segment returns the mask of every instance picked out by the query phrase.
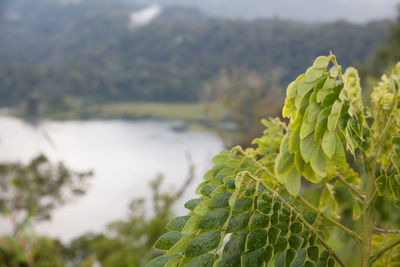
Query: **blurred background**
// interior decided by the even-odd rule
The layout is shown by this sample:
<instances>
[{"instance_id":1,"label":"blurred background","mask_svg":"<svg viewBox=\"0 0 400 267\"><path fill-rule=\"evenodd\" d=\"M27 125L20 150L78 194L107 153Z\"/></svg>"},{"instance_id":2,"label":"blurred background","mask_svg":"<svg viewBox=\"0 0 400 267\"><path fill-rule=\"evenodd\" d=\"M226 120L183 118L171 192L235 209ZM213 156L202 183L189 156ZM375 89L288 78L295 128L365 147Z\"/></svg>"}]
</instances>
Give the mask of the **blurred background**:
<instances>
[{"instance_id":1,"label":"blurred background","mask_svg":"<svg viewBox=\"0 0 400 267\"><path fill-rule=\"evenodd\" d=\"M186 214L182 204L193 195L196 186L209 166L211 157L223 148L236 145L251 146L251 139L262 134L261 118L280 115L287 84L305 70L317 56L334 53L343 67L354 66L359 69L366 97L374 82L400 59L400 20L397 0L296 0L246 0L0 0L0 266L142 266L159 253L150 247L164 231L164 225L172 216Z\"/></svg>"}]
</instances>

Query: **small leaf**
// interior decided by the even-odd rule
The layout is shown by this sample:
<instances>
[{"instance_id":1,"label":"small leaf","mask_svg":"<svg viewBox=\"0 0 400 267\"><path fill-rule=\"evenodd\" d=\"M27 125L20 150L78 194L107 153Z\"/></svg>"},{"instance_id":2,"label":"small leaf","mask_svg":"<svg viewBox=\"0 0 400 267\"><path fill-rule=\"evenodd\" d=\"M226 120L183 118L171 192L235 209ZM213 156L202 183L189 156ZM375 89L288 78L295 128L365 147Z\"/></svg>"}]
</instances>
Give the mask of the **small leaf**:
<instances>
[{"instance_id":1,"label":"small leaf","mask_svg":"<svg viewBox=\"0 0 400 267\"><path fill-rule=\"evenodd\" d=\"M297 152L300 148L300 132L298 128L291 134L289 142L289 152L293 154L293 153Z\"/></svg>"},{"instance_id":2,"label":"small leaf","mask_svg":"<svg viewBox=\"0 0 400 267\"><path fill-rule=\"evenodd\" d=\"M177 232L168 232L159 237L159 238L154 245L154 248L161 250L168 250L180 240L183 236L181 233Z\"/></svg>"},{"instance_id":3,"label":"small leaf","mask_svg":"<svg viewBox=\"0 0 400 267\"><path fill-rule=\"evenodd\" d=\"M167 256L179 253L184 253L190 240L192 239L194 235L186 235L188 236L183 236L177 243L164 254L164 256Z\"/></svg>"},{"instance_id":4,"label":"small leaf","mask_svg":"<svg viewBox=\"0 0 400 267\"><path fill-rule=\"evenodd\" d=\"M211 162L216 165L221 165L225 163L228 159L230 152L228 150L224 150L222 151L217 155L212 158Z\"/></svg>"},{"instance_id":5,"label":"small leaf","mask_svg":"<svg viewBox=\"0 0 400 267\"><path fill-rule=\"evenodd\" d=\"M287 88L286 94L288 99L292 99L292 98L296 97L297 91L297 83L298 82L294 81L290 83Z\"/></svg>"},{"instance_id":6,"label":"small leaf","mask_svg":"<svg viewBox=\"0 0 400 267\"><path fill-rule=\"evenodd\" d=\"M299 193L301 185L301 175L297 172L296 168L293 168L288 172L286 182L286 187L288 191L291 195L295 196Z\"/></svg>"},{"instance_id":7,"label":"small leaf","mask_svg":"<svg viewBox=\"0 0 400 267\"><path fill-rule=\"evenodd\" d=\"M290 228L291 232L295 234L298 234L302 232L303 230L303 224L298 222L294 223L290 226Z\"/></svg>"},{"instance_id":8,"label":"small leaf","mask_svg":"<svg viewBox=\"0 0 400 267\"><path fill-rule=\"evenodd\" d=\"M319 114L322 110L323 109L319 104L315 103L314 103L310 105L308 114L307 119L308 122L312 122L316 121Z\"/></svg>"},{"instance_id":9,"label":"small leaf","mask_svg":"<svg viewBox=\"0 0 400 267\"><path fill-rule=\"evenodd\" d=\"M300 146L300 151L304 161L307 163L310 161L312 154L313 151L316 146L312 135L309 135L309 136L302 140L301 139Z\"/></svg>"},{"instance_id":10,"label":"small leaf","mask_svg":"<svg viewBox=\"0 0 400 267\"><path fill-rule=\"evenodd\" d=\"M212 267L214 262L214 255L212 254L204 254L204 255L194 258L189 261L185 264L184 263L183 267Z\"/></svg>"},{"instance_id":11,"label":"small leaf","mask_svg":"<svg viewBox=\"0 0 400 267\"><path fill-rule=\"evenodd\" d=\"M301 246L302 245L304 240L301 236L297 235L293 235L289 237L289 244L292 249L298 250Z\"/></svg>"},{"instance_id":12,"label":"small leaf","mask_svg":"<svg viewBox=\"0 0 400 267\"><path fill-rule=\"evenodd\" d=\"M206 200L206 198L196 198L198 199L194 199L187 201L184 205L184 207L192 211L197 207L197 205Z\"/></svg>"},{"instance_id":13,"label":"small leaf","mask_svg":"<svg viewBox=\"0 0 400 267\"><path fill-rule=\"evenodd\" d=\"M312 246L307 249L307 254L308 258L309 258L314 261L318 261L319 257L319 248L316 246Z\"/></svg>"},{"instance_id":14,"label":"small leaf","mask_svg":"<svg viewBox=\"0 0 400 267\"><path fill-rule=\"evenodd\" d=\"M213 231L208 231L200 234L192 239L189 243L186 249L185 255L189 257L193 257L201 255L217 247L220 241L221 237L221 230L211 230Z\"/></svg>"},{"instance_id":15,"label":"small leaf","mask_svg":"<svg viewBox=\"0 0 400 267\"><path fill-rule=\"evenodd\" d=\"M303 139L310 135L310 134L314 132L316 123L315 119L314 121L310 122L304 121L303 122L300 129L300 139Z\"/></svg>"},{"instance_id":16,"label":"small leaf","mask_svg":"<svg viewBox=\"0 0 400 267\"><path fill-rule=\"evenodd\" d=\"M211 208L221 208L228 207L229 205L229 200L232 195L232 193L230 192L226 193L221 193L214 196L211 201Z\"/></svg>"},{"instance_id":17,"label":"small leaf","mask_svg":"<svg viewBox=\"0 0 400 267\"><path fill-rule=\"evenodd\" d=\"M219 262L218 266L236 266L241 263L240 262L240 257L244 251L246 239L246 233L242 232L231 237L224 247L221 261Z\"/></svg>"},{"instance_id":18,"label":"small leaf","mask_svg":"<svg viewBox=\"0 0 400 267\"><path fill-rule=\"evenodd\" d=\"M285 254L285 259L286 267L291 267L297 255L297 254L296 250L295 250L291 248L287 250Z\"/></svg>"},{"instance_id":19,"label":"small leaf","mask_svg":"<svg viewBox=\"0 0 400 267\"><path fill-rule=\"evenodd\" d=\"M243 229L243 228L247 227L249 220L249 214L247 213L240 213L230 218L226 231L227 233L231 233L236 232Z\"/></svg>"},{"instance_id":20,"label":"small leaf","mask_svg":"<svg viewBox=\"0 0 400 267\"><path fill-rule=\"evenodd\" d=\"M211 201L212 200L208 199L202 202L197 205L193 212L196 214L201 215L203 215L207 213L212 210L211 205Z\"/></svg>"},{"instance_id":21,"label":"small leaf","mask_svg":"<svg viewBox=\"0 0 400 267\"><path fill-rule=\"evenodd\" d=\"M383 175L382 175L378 177L375 182L376 183L376 187L378 196L383 196L385 194L386 188L386 177Z\"/></svg>"},{"instance_id":22,"label":"small leaf","mask_svg":"<svg viewBox=\"0 0 400 267\"><path fill-rule=\"evenodd\" d=\"M211 197L212 192L219 186L217 185L211 184L213 185L206 185L201 188L200 191L201 194L208 197Z\"/></svg>"},{"instance_id":23,"label":"small leaf","mask_svg":"<svg viewBox=\"0 0 400 267\"><path fill-rule=\"evenodd\" d=\"M318 146L313 150L312 155L310 160L310 164L315 173L321 177L325 177L326 175L326 165L325 156L321 148L321 147Z\"/></svg>"},{"instance_id":24,"label":"small leaf","mask_svg":"<svg viewBox=\"0 0 400 267\"><path fill-rule=\"evenodd\" d=\"M313 65L314 67L319 69L323 69L325 70L328 65L330 61L330 58L326 56L321 56L317 57L314 61Z\"/></svg>"},{"instance_id":25,"label":"small leaf","mask_svg":"<svg viewBox=\"0 0 400 267\"><path fill-rule=\"evenodd\" d=\"M234 210L241 211L247 211L252 207L253 199L248 197L241 197L243 198L238 198L235 202L234 206Z\"/></svg>"},{"instance_id":26,"label":"small leaf","mask_svg":"<svg viewBox=\"0 0 400 267\"><path fill-rule=\"evenodd\" d=\"M213 229L217 228L223 224L227 219L229 214L229 211L225 209L217 209L204 214L204 215L200 220L198 224L198 227L202 229Z\"/></svg>"},{"instance_id":27,"label":"small leaf","mask_svg":"<svg viewBox=\"0 0 400 267\"><path fill-rule=\"evenodd\" d=\"M314 67L314 66L308 68L305 74L305 78L304 79L306 83L314 82L315 81L319 79L323 75L324 69Z\"/></svg>"},{"instance_id":28,"label":"small leaf","mask_svg":"<svg viewBox=\"0 0 400 267\"><path fill-rule=\"evenodd\" d=\"M270 244L276 244L276 243L281 232L281 229L275 226L271 227L268 231L268 240Z\"/></svg>"},{"instance_id":29,"label":"small leaf","mask_svg":"<svg viewBox=\"0 0 400 267\"><path fill-rule=\"evenodd\" d=\"M328 157L330 160L334 156L336 149L337 144L336 143L336 135L334 132L330 131L326 131L323 137L322 142L322 148L325 153Z\"/></svg>"},{"instance_id":30,"label":"small leaf","mask_svg":"<svg viewBox=\"0 0 400 267\"><path fill-rule=\"evenodd\" d=\"M257 249L265 246L267 241L267 231L263 229L259 229L251 232L248 234L246 242L246 246L247 250L255 250Z\"/></svg>"},{"instance_id":31,"label":"small leaf","mask_svg":"<svg viewBox=\"0 0 400 267\"><path fill-rule=\"evenodd\" d=\"M173 219L167 224L166 229L172 231L176 231L180 232L184 227L186 223L187 223L191 216L189 215L185 215L187 216L183 216L177 217Z\"/></svg>"},{"instance_id":32,"label":"small leaf","mask_svg":"<svg viewBox=\"0 0 400 267\"><path fill-rule=\"evenodd\" d=\"M244 253L241 259L241 266L244 267L257 267L262 266L265 256L265 249L263 248L258 249L253 251L248 251Z\"/></svg>"},{"instance_id":33,"label":"small leaf","mask_svg":"<svg viewBox=\"0 0 400 267\"><path fill-rule=\"evenodd\" d=\"M330 113L331 109L330 107L327 107L323 109L318 116L315 130L314 139L315 141L319 141L323 136L327 128L327 123L328 117Z\"/></svg>"},{"instance_id":34,"label":"small leaf","mask_svg":"<svg viewBox=\"0 0 400 267\"><path fill-rule=\"evenodd\" d=\"M331 112L328 117L327 126L330 131L334 131L337 125L341 111L342 107L342 102L341 102L338 100L336 100L333 105L331 111Z\"/></svg>"},{"instance_id":35,"label":"small leaf","mask_svg":"<svg viewBox=\"0 0 400 267\"><path fill-rule=\"evenodd\" d=\"M269 222L269 218L268 215L264 214L253 214L252 218L250 223L252 227L263 228L267 227Z\"/></svg>"},{"instance_id":36,"label":"small leaf","mask_svg":"<svg viewBox=\"0 0 400 267\"><path fill-rule=\"evenodd\" d=\"M187 223L185 225L181 232L185 235L191 234L197 232L198 228L198 224L201 218L201 216L197 215L193 215L195 216L191 216Z\"/></svg>"},{"instance_id":37,"label":"small leaf","mask_svg":"<svg viewBox=\"0 0 400 267\"><path fill-rule=\"evenodd\" d=\"M181 255L171 255L169 256L160 256L156 258L155 258L149 262L146 266L147 267L162 267L172 258L174 258Z\"/></svg>"}]
</instances>

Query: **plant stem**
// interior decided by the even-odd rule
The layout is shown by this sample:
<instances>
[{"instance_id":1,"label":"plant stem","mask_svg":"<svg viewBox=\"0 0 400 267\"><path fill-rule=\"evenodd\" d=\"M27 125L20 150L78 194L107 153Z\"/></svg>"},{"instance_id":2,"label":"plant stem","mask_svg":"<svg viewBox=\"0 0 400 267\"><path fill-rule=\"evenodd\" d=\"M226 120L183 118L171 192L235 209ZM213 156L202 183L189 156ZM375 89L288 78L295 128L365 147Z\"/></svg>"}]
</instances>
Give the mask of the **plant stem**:
<instances>
[{"instance_id":1,"label":"plant stem","mask_svg":"<svg viewBox=\"0 0 400 267\"><path fill-rule=\"evenodd\" d=\"M385 245L381 247L377 250L375 252L369 259L369 266L372 266L373 263L387 251L391 249L400 244L400 237L396 237L398 238L392 240L388 243Z\"/></svg>"},{"instance_id":2,"label":"plant stem","mask_svg":"<svg viewBox=\"0 0 400 267\"><path fill-rule=\"evenodd\" d=\"M320 216L329 222L341 229L355 239L360 242L362 239L362 237L357 233L348 228L329 216L322 212L320 212L318 208L317 208L301 196L297 196L297 199L305 205L315 212L319 212Z\"/></svg>"},{"instance_id":3,"label":"plant stem","mask_svg":"<svg viewBox=\"0 0 400 267\"><path fill-rule=\"evenodd\" d=\"M365 199L365 195L356 188L346 181L344 177L341 175L339 174L336 176L338 180L344 184L347 188L358 196L362 199Z\"/></svg>"},{"instance_id":4,"label":"plant stem","mask_svg":"<svg viewBox=\"0 0 400 267\"><path fill-rule=\"evenodd\" d=\"M365 267L370 266L370 261L371 241L373 230L374 220L373 216L376 196L374 193L375 187L375 159L369 159L365 151L362 152L365 170L365 178L364 182L365 186L365 197L363 203L363 210L362 233L362 266Z\"/></svg>"}]
</instances>

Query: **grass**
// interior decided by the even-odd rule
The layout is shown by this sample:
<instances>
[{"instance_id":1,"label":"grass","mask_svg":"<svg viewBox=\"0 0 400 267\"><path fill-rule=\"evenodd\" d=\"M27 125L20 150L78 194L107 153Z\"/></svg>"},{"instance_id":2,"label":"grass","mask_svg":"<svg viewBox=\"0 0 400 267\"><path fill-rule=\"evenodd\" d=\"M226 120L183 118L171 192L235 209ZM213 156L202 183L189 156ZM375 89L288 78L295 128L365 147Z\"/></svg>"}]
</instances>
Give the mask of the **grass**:
<instances>
[{"instance_id":1,"label":"grass","mask_svg":"<svg viewBox=\"0 0 400 267\"><path fill-rule=\"evenodd\" d=\"M191 122L200 122L218 120L222 120L227 117L228 111L224 108L216 103L168 103L146 102L120 102L118 103L111 103L99 105L95 105L68 112L52 114L49 117L56 119L73 119L77 118L86 119L118 119L122 118L127 119L152 119L171 120L175 119L179 120L183 120Z\"/></svg>"}]
</instances>

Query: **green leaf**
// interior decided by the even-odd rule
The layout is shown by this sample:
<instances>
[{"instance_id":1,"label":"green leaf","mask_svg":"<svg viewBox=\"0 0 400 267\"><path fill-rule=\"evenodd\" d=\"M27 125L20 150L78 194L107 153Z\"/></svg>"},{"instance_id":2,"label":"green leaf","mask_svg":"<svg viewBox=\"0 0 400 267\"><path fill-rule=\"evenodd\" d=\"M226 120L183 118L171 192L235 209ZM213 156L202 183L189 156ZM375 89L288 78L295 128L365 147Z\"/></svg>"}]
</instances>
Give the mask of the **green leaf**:
<instances>
[{"instance_id":1,"label":"green leaf","mask_svg":"<svg viewBox=\"0 0 400 267\"><path fill-rule=\"evenodd\" d=\"M241 266L244 267L257 267L262 266L265 256L265 249L263 248L258 249L253 251L248 251L244 253L241 259Z\"/></svg>"},{"instance_id":2,"label":"green leaf","mask_svg":"<svg viewBox=\"0 0 400 267\"><path fill-rule=\"evenodd\" d=\"M211 201L211 208L221 208L228 207L229 205L229 200L232 195L231 191L226 193L221 193L214 196Z\"/></svg>"},{"instance_id":3,"label":"green leaf","mask_svg":"<svg viewBox=\"0 0 400 267\"><path fill-rule=\"evenodd\" d=\"M303 139L310 135L310 134L314 132L316 123L315 119L314 121L310 122L304 121L303 122L300 129L300 139Z\"/></svg>"},{"instance_id":4,"label":"green leaf","mask_svg":"<svg viewBox=\"0 0 400 267\"><path fill-rule=\"evenodd\" d=\"M294 81L290 83L287 88L286 94L288 99L292 99L292 98L296 97L297 91L297 83L298 82Z\"/></svg>"},{"instance_id":5,"label":"green leaf","mask_svg":"<svg viewBox=\"0 0 400 267\"><path fill-rule=\"evenodd\" d=\"M320 146L316 146L312 153L311 159L310 160L310 164L315 173L321 177L325 177L326 175L326 162L324 153Z\"/></svg>"},{"instance_id":6,"label":"green leaf","mask_svg":"<svg viewBox=\"0 0 400 267\"><path fill-rule=\"evenodd\" d=\"M297 255L297 254L296 250L295 250L291 248L287 250L285 254L285 261L286 267L291 267Z\"/></svg>"},{"instance_id":7,"label":"green leaf","mask_svg":"<svg viewBox=\"0 0 400 267\"><path fill-rule=\"evenodd\" d=\"M383 175L382 175L378 177L375 182L376 183L376 187L378 196L383 196L385 194L386 188L386 177Z\"/></svg>"},{"instance_id":8,"label":"green leaf","mask_svg":"<svg viewBox=\"0 0 400 267\"><path fill-rule=\"evenodd\" d=\"M250 217L248 213L240 213L236 215L231 217L228 224L226 231L227 233L231 233L236 232L243 229L247 227L249 221L249 217Z\"/></svg>"},{"instance_id":9,"label":"green leaf","mask_svg":"<svg viewBox=\"0 0 400 267\"><path fill-rule=\"evenodd\" d=\"M316 174L312 168L310 164L305 164L304 166L303 173L302 173L305 178L310 181L314 183L316 183L318 182L318 178Z\"/></svg>"},{"instance_id":10,"label":"green leaf","mask_svg":"<svg viewBox=\"0 0 400 267\"><path fill-rule=\"evenodd\" d=\"M289 152L293 154L294 153L300 149L300 132L298 128L294 131L293 131L290 137L289 142Z\"/></svg>"},{"instance_id":11,"label":"green leaf","mask_svg":"<svg viewBox=\"0 0 400 267\"><path fill-rule=\"evenodd\" d=\"M253 203L253 199L248 197L241 197L243 198L239 198L235 201L234 210L241 211L247 211L251 208Z\"/></svg>"},{"instance_id":12,"label":"green leaf","mask_svg":"<svg viewBox=\"0 0 400 267\"><path fill-rule=\"evenodd\" d=\"M319 114L322 110L323 109L319 104L315 103L314 103L310 105L308 114L307 118L307 122L311 122L309 123L316 121Z\"/></svg>"},{"instance_id":13,"label":"green leaf","mask_svg":"<svg viewBox=\"0 0 400 267\"><path fill-rule=\"evenodd\" d=\"M341 102L338 100L336 100L333 105L331 111L331 112L328 117L327 126L330 131L334 131L337 125L340 115L342 107L342 102Z\"/></svg>"},{"instance_id":14,"label":"green leaf","mask_svg":"<svg viewBox=\"0 0 400 267\"><path fill-rule=\"evenodd\" d=\"M154 245L154 248L161 250L168 250L180 240L183 236L180 232L168 232L159 237L159 238Z\"/></svg>"},{"instance_id":15,"label":"green leaf","mask_svg":"<svg viewBox=\"0 0 400 267\"><path fill-rule=\"evenodd\" d=\"M332 159L335 153L337 145L336 142L336 135L334 132L330 131L326 131L323 137L322 142L322 148L325 153L329 159Z\"/></svg>"},{"instance_id":16,"label":"green leaf","mask_svg":"<svg viewBox=\"0 0 400 267\"><path fill-rule=\"evenodd\" d=\"M294 164L295 162L295 167L298 173L303 173L304 167L304 165L305 163L303 159L300 151L299 151L295 153Z\"/></svg>"},{"instance_id":17,"label":"green leaf","mask_svg":"<svg viewBox=\"0 0 400 267\"><path fill-rule=\"evenodd\" d=\"M311 135L300 141L300 151L304 161L307 163L310 161L312 154L313 151L316 146L312 135Z\"/></svg>"},{"instance_id":18,"label":"green leaf","mask_svg":"<svg viewBox=\"0 0 400 267\"><path fill-rule=\"evenodd\" d=\"M186 249L189 242L194 236L192 233L191 235L187 235L182 237L177 243L164 254L164 256L168 256L174 254L180 253L184 253Z\"/></svg>"},{"instance_id":19,"label":"green leaf","mask_svg":"<svg viewBox=\"0 0 400 267\"><path fill-rule=\"evenodd\" d=\"M319 248L316 246L312 246L307 249L307 254L308 258L309 258L314 261L318 261L319 257Z\"/></svg>"},{"instance_id":20,"label":"green leaf","mask_svg":"<svg viewBox=\"0 0 400 267\"><path fill-rule=\"evenodd\" d=\"M194 199L187 201L184 205L184 207L192 211L197 207L197 205L206 200L206 198L196 198L198 199Z\"/></svg>"},{"instance_id":21,"label":"green leaf","mask_svg":"<svg viewBox=\"0 0 400 267\"><path fill-rule=\"evenodd\" d=\"M400 145L400 136L396 136L392 137L392 143L395 144Z\"/></svg>"},{"instance_id":22,"label":"green leaf","mask_svg":"<svg viewBox=\"0 0 400 267\"><path fill-rule=\"evenodd\" d=\"M185 267L212 267L214 262L214 255L210 254L205 254L203 255L192 259L182 266Z\"/></svg>"},{"instance_id":23,"label":"green leaf","mask_svg":"<svg viewBox=\"0 0 400 267\"><path fill-rule=\"evenodd\" d=\"M225 209L216 209L205 214L200 220L198 224L198 227L202 229L213 229L217 228L223 224L227 219L229 214L229 211Z\"/></svg>"},{"instance_id":24,"label":"green leaf","mask_svg":"<svg viewBox=\"0 0 400 267\"><path fill-rule=\"evenodd\" d=\"M206 200L198 204L194 210L194 213L199 215L203 215L207 213L212 210L211 205L211 200L209 199Z\"/></svg>"},{"instance_id":25,"label":"green leaf","mask_svg":"<svg viewBox=\"0 0 400 267\"><path fill-rule=\"evenodd\" d=\"M327 107L323 109L318 116L316 125L314 139L315 141L319 141L323 136L327 128L327 123L328 117L331 111L331 107Z\"/></svg>"},{"instance_id":26,"label":"green leaf","mask_svg":"<svg viewBox=\"0 0 400 267\"><path fill-rule=\"evenodd\" d=\"M290 152L285 152L277 159L276 164L276 172L279 173L284 173L289 170L289 168L293 165L294 155L289 153Z\"/></svg>"},{"instance_id":27,"label":"green leaf","mask_svg":"<svg viewBox=\"0 0 400 267\"><path fill-rule=\"evenodd\" d=\"M268 215L264 214L253 214L253 215L251 219L250 225L253 227L260 228L264 228L268 226L269 219Z\"/></svg>"},{"instance_id":28,"label":"green leaf","mask_svg":"<svg viewBox=\"0 0 400 267\"><path fill-rule=\"evenodd\" d=\"M318 69L323 69L324 71L327 67L330 61L330 58L326 56L320 56L316 58L313 63L313 66Z\"/></svg>"},{"instance_id":29,"label":"green leaf","mask_svg":"<svg viewBox=\"0 0 400 267\"><path fill-rule=\"evenodd\" d=\"M303 224L298 222L291 224L290 229L292 233L297 234L301 233L303 230Z\"/></svg>"},{"instance_id":30,"label":"green leaf","mask_svg":"<svg viewBox=\"0 0 400 267\"><path fill-rule=\"evenodd\" d=\"M179 256L181 255L171 255L169 256L160 256L156 258L155 258L149 262L146 266L147 267L162 267L171 259Z\"/></svg>"},{"instance_id":31,"label":"green leaf","mask_svg":"<svg viewBox=\"0 0 400 267\"><path fill-rule=\"evenodd\" d=\"M238 266L240 263L240 257L244 251L246 239L246 234L247 233L243 232L232 236L229 241L228 241L224 247L222 255L222 258L218 265L220 267L227 266L225 267L234 266Z\"/></svg>"},{"instance_id":32,"label":"green leaf","mask_svg":"<svg viewBox=\"0 0 400 267\"><path fill-rule=\"evenodd\" d=\"M286 182L286 187L289 193L294 196L298 194L300 190L301 184L301 176L297 171L294 167L288 172Z\"/></svg>"},{"instance_id":33,"label":"green leaf","mask_svg":"<svg viewBox=\"0 0 400 267\"><path fill-rule=\"evenodd\" d=\"M189 243L186 249L185 255L189 257L193 257L201 255L217 247L219 243L221 240L221 230L214 230L210 231L204 232L193 238Z\"/></svg>"},{"instance_id":34,"label":"green leaf","mask_svg":"<svg viewBox=\"0 0 400 267\"><path fill-rule=\"evenodd\" d=\"M304 240L301 236L297 235L293 235L289 237L289 244L292 249L298 250L301 246L302 245Z\"/></svg>"},{"instance_id":35,"label":"green leaf","mask_svg":"<svg viewBox=\"0 0 400 267\"><path fill-rule=\"evenodd\" d=\"M201 188L200 191L201 194L208 197L211 197L212 192L219 186L217 185L211 184L213 185L206 185Z\"/></svg>"},{"instance_id":36,"label":"green leaf","mask_svg":"<svg viewBox=\"0 0 400 267\"><path fill-rule=\"evenodd\" d=\"M228 159L230 152L228 150L224 150L222 151L217 155L212 158L211 162L216 165L223 165Z\"/></svg>"},{"instance_id":37,"label":"green leaf","mask_svg":"<svg viewBox=\"0 0 400 267\"><path fill-rule=\"evenodd\" d=\"M255 250L265 246L267 241L267 231L263 229L259 229L251 232L248 234L246 242L246 246L247 250Z\"/></svg>"},{"instance_id":38,"label":"green leaf","mask_svg":"<svg viewBox=\"0 0 400 267\"><path fill-rule=\"evenodd\" d=\"M188 215L185 215L187 216L183 216L177 217L173 219L167 224L166 229L172 231L176 231L180 232L183 228L190 218L192 216Z\"/></svg>"},{"instance_id":39,"label":"green leaf","mask_svg":"<svg viewBox=\"0 0 400 267\"><path fill-rule=\"evenodd\" d=\"M288 241L286 237L279 237L278 240L274 246L274 251L275 253L279 253L285 251L287 248L288 244L287 240Z\"/></svg>"},{"instance_id":40,"label":"green leaf","mask_svg":"<svg viewBox=\"0 0 400 267\"><path fill-rule=\"evenodd\" d=\"M272 226L268 231L268 240L270 244L276 244L276 243L281 232L281 229L275 226Z\"/></svg>"},{"instance_id":41,"label":"green leaf","mask_svg":"<svg viewBox=\"0 0 400 267\"><path fill-rule=\"evenodd\" d=\"M305 74L305 78L304 79L306 83L314 82L315 81L319 79L323 75L324 69L314 67L314 66L308 68Z\"/></svg>"},{"instance_id":42,"label":"green leaf","mask_svg":"<svg viewBox=\"0 0 400 267\"><path fill-rule=\"evenodd\" d=\"M185 235L191 234L197 232L198 228L198 224L201 218L202 217L198 215L194 215L192 216L191 216L187 223L185 225L181 232Z\"/></svg>"},{"instance_id":43,"label":"green leaf","mask_svg":"<svg viewBox=\"0 0 400 267\"><path fill-rule=\"evenodd\" d=\"M271 202L263 201L264 200L259 200L257 203L257 209L262 212L266 214L268 214L271 208Z\"/></svg>"}]
</instances>

